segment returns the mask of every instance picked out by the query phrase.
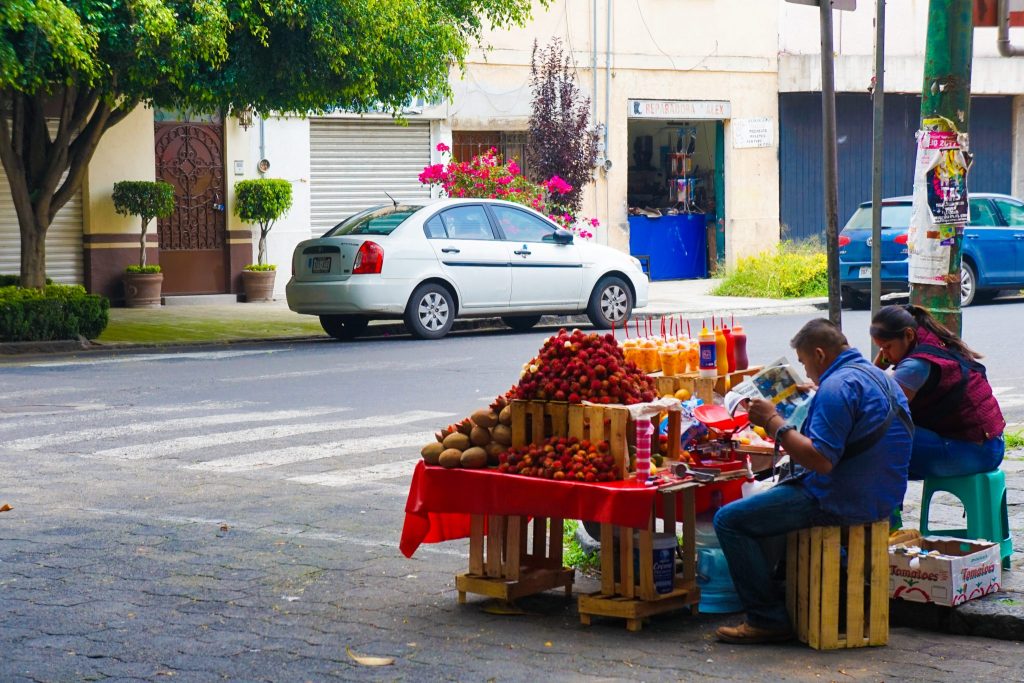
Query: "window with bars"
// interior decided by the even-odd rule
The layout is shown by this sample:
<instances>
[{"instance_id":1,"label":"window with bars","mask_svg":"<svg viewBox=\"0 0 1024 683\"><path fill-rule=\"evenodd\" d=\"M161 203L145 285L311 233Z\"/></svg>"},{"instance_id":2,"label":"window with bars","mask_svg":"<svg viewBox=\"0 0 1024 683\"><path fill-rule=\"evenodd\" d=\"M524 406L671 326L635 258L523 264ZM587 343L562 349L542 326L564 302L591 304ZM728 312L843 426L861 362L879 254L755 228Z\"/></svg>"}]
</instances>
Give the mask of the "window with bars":
<instances>
[{"instance_id":1,"label":"window with bars","mask_svg":"<svg viewBox=\"0 0 1024 683\"><path fill-rule=\"evenodd\" d=\"M531 177L530 170L526 157L526 147L528 136L527 131L453 131L453 140L452 151L455 159L468 161L473 157L484 153L492 147L496 148L506 162L515 158L525 176Z\"/></svg>"}]
</instances>

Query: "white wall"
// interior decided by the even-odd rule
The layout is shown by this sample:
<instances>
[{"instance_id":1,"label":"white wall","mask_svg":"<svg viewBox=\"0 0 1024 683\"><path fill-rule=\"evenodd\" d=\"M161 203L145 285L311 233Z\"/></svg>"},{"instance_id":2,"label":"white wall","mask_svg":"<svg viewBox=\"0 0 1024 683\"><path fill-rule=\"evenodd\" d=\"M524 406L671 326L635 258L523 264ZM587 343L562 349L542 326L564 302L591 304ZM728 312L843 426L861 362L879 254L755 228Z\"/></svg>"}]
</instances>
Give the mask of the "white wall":
<instances>
[{"instance_id":1,"label":"white wall","mask_svg":"<svg viewBox=\"0 0 1024 683\"><path fill-rule=\"evenodd\" d=\"M928 16L928 0L890 0L886 3L885 72L885 88L887 92L920 93L922 85ZM777 0L779 7L779 87L781 92L820 91L820 33L818 8ZM842 92L866 91L874 69L875 2L861 0L855 12L836 11L833 15L833 43L836 56L835 69L836 90ZM1014 94L1024 92L1024 58L1001 58L996 47L996 28L975 28L973 42L972 93L977 94ZM1024 46L1024 28L1013 28L1010 33L1012 43Z\"/></svg>"}]
</instances>

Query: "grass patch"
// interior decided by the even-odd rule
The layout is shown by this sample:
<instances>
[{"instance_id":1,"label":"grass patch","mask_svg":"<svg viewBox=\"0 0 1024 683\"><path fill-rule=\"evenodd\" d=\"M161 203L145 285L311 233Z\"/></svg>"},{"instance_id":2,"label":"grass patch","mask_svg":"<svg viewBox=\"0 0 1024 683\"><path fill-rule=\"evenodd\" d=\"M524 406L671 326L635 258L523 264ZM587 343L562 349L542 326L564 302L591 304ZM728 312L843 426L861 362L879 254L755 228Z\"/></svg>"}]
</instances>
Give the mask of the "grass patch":
<instances>
[{"instance_id":1,"label":"grass patch","mask_svg":"<svg viewBox=\"0 0 1024 683\"><path fill-rule=\"evenodd\" d=\"M567 565L584 573L598 570L600 566L600 557L598 552L589 553L584 551L576 539L575 533L580 523L576 520L565 520L563 528L563 562Z\"/></svg>"},{"instance_id":2,"label":"grass patch","mask_svg":"<svg viewBox=\"0 0 1024 683\"><path fill-rule=\"evenodd\" d=\"M1001 604L1009 606L1021 606L1024 602L1015 599L1009 598L1005 598L997 601Z\"/></svg>"},{"instance_id":3,"label":"grass patch","mask_svg":"<svg viewBox=\"0 0 1024 683\"><path fill-rule=\"evenodd\" d=\"M301 316L269 310L256 304L238 304L238 313L225 315L224 310L200 311L191 306L165 307L158 309L133 309L121 308L111 309L108 326L96 340L100 343L124 343L157 344L179 342L224 342L248 339L263 339L325 335L316 316ZM251 305L252 309L242 308Z\"/></svg>"},{"instance_id":4,"label":"grass patch","mask_svg":"<svg viewBox=\"0 0 1024 683\"><path fill-rule=\"evenodd\" d=\"M782 241L775 249L766 251L754 256L741 259L733 270L727 271L722 282L712 293L719 296L733 296L775 298L795 298L828 296L826 255L822 245L813 241L800 242Z\"/></svg>"},{"instance_id":5,"label":"grass patch","mask_svg":"<svg viewBox=\"0 0 1024 683\"><path fill-rule=\"evenodd\" d=\"M1014 450L1024 448L1024 429L1013 432L1008 432L1004 433L1004 438L1006 450Z\"/></svg>"}]
</instances>

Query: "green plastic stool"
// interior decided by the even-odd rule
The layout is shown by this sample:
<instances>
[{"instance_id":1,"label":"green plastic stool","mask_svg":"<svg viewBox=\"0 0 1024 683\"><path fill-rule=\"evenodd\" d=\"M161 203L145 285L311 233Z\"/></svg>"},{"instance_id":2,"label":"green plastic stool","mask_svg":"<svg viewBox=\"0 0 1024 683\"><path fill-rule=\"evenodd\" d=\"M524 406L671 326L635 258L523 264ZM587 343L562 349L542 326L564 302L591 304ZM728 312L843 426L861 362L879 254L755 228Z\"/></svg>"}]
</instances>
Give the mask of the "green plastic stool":
<instances>
[{"instance_id":1,"label":"green plastic stool","mask_svg":"<svg viewBox=\"0 0 1024 683\"><path fill-rule=\"evenodd\" d=\"M929 477L924 480L921 509L920 528L922 536L939 535L970 539L982 539L999 543L1003 567L1008 570L1013 550L1008 521L1007 497L1004 472L998 470L972 475L949 477ZM967 521L967 529L929 529L928 522L931 497L939 491L947 492L957 497L963 505Z\"/></svg>"}]
</instances>

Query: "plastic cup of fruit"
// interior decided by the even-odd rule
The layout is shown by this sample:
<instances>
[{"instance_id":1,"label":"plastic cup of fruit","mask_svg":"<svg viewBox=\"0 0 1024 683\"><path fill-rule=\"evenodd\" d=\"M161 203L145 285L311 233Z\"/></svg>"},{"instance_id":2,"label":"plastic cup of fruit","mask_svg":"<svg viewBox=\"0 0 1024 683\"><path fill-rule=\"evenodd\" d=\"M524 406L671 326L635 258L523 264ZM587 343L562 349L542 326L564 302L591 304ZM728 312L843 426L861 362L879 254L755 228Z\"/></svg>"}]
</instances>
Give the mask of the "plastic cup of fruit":
<instances>
[{"instance_id":1,"label":"plastic cup of fruit","mask_svg":"<svg viewBox=\"0 0 1024 683\"><path fill-rule=\"evenodd\" d=\"M679 374L678 362L680 354L678 348L673 344L668 344L659 349L659 357L663 374L666 376L673 376Z\"/></svg>"}]
</instances>

